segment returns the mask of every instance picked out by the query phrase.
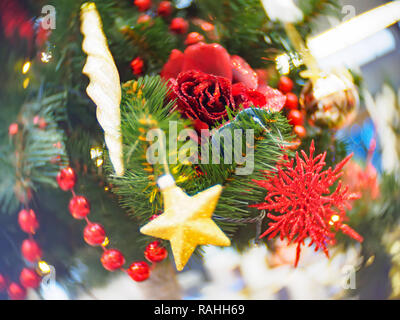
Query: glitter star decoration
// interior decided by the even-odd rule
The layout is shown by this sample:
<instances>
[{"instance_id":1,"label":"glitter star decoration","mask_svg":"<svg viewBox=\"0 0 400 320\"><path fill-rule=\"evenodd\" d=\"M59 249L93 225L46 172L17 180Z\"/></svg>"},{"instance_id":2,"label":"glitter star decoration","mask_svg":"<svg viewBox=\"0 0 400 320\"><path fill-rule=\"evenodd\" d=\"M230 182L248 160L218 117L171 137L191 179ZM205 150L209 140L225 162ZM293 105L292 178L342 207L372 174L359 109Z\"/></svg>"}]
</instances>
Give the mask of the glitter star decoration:
<instances>
[{"instance_id":1,"label":"glitter star decoration","mask_svg":"<svg viewBox=\"0 0 400 320\"><path fill-rule=\"evenodd\" d=\"M198 245L205 245L230 246L230 240L216 224L211 218L221 193L222 189L222 185L217 185L200 192L193 196L189 196L180 188L175 183L171 175L165 175L159 179L158 184L161 190L164 201L164 213L159 216L148 223L140 229L140 233L170 241L173 254L176 265L178 271L181 271Z\"/></svg>"},{"instance_id":2,"label":"glitter star decoration","mask_svg":"<svg viewBox=\"0 0 400 320\"><path fill-rule=\"evenodd\" d=\"M307 238L311 239L309 246L315 245L315 251L322 249L328 258L329 256L327 245L334 244L336 232L340 230L345 234L362 243L363 239L356 231L343 222L347 220L346 209L351 209L350 200L358 199L361 194L349 192L348 187L343 187L340 180L334 192L330 192L330 188L342 175L341 169L351 158L352 154L348 156L333 168L324 169L326 152L313 158L315 149L313 140L310 147L310 156L308 157L305 152L301 151L303 160L296 151L296 166L293 158L290 162L286 156L282 163L278 164L276 173L266 173L266 180L258 180L254 182L268 191L265 202L252 206L262 210L270 211L266 216L273 221L268 223L269 227L259 238L269 235L270 240L279 234L282 241L285 237L289 243L297 243L295 263L296 268L300 257L301 248Z\"/></svg>"}]
</instances>

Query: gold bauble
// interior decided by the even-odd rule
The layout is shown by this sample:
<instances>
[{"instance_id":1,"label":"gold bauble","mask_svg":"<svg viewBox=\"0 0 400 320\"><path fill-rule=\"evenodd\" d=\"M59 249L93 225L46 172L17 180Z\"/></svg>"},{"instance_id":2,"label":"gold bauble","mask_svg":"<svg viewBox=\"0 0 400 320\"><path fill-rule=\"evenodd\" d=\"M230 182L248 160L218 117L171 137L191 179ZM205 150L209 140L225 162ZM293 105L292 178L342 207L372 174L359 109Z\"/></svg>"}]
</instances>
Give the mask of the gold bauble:
<instances>
[{"instance_id":1,"label":"gold bauble","mask_svg":"<svg viewBox=\"0 0 400 320\"><path fill-rule=\"evenodd\" d=\"M230 246L230 240L216 224L211 218L221 193L222 189L222 185L217 185L200 192L193 196L187 195L181 188L177 187L171 175L165 175L158 181L164 201L164 213L159 216L141 228L140 232L147 235L170 241L175 263L178 271L182 270L198 245L205 245Z\"/></svg>"},{"instance_id":2,"label":"gold bauble","mask_svg":"<svg viewBox=\"0 0 400 320\"><path fill-rule=\"evenodd\" d=\"M351 123L355 116L359 103L359 98L358 91L355 85L352 77L350 73L342 70L326 74L322 73L315 79L310 80L304 87L300 96L300 102L301 108L305 111L308 122L312 125L324 128L339 129Z\"/></svg>"}]
</instances>

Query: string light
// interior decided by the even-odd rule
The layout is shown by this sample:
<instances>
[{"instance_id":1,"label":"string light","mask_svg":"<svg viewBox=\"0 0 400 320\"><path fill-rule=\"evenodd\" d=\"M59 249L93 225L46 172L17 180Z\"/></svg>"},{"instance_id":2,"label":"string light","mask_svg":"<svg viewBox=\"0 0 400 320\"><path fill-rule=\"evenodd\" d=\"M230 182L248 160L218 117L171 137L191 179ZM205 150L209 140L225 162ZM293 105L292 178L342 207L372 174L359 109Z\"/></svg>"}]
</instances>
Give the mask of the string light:
<instances>
[{"instance_id":1,"label":"string light","mask_svg":"<svg viewBox=\"0 0 400 320\"><path fill-rule=\"evenodd\" d=\"M93 147L90 149L90 153L91 159L93 159L101 157L103 154L103 149L100 147Z\"/></svg>"},{"instance_id":2,"label":"string light","mask_svg":"<svg viewBox=\"0 0 400 320\"><path fill-rule=\"evenodd\" d=\"M42 260L38 262L38 267L41 273L43 274L47 274L51 272L51 269L49 265L44 261Z\"/></svg>"},{"instance_id":3,"label":"string light","mask_svg":"<svg viewBox=\"0 0 400 320\"><path fill-rule=\"evenodd\" d=\"M106 247L109 243L109 238L107 237L106 236L102 244L101 245L102 247Z\"/></svg>"},{"instance_id":4,"label":"string light","mask_svg":"<svg viewBox=\"0 0 400 320\"><path fill-rule=\"evenodd\" d=\"M337 215L332 215L331 220L330 218L329 224L332 225L337 222L339 221L340 217Z\"/></svg>"},{"instance_id":5,"label":"string light","mask_svg":"<svg viewBox=\"0 0 400 320\"><path fill-rule=\"evenodd\" d=\"M41 55L41 61L44 63L48 63L52 58L52 53L50 52L42 52Z\"/></svg>"},{"instance_id":6,"label":"string light","mask_svg":"<svg viewBox=\"0 0 400 320\"><path fill-rule=\"evenodd\" d=\"M25 74L28 72L31 66L31 63L32 62L28 61L24 63L22 69L22 73Z\"/></svg>"},{"instance_id":7,"label":"string light","mask_svg":"<svg viewBox=\"0 0 400 320\"><path fill-rule=\"evenodd\" d=\"M23 87L25 90L28 86L30 81L30 78L25 78L27 79L24 79L23 83Z\"/></svg>"},{"instance_id":8,"label":"string light","mask_svg":"<svg viewBox=\"0 0 400 320\"><path fill-rule=\"evenodd\" d=\"M104 161L105 160L98 158L100 159L96 159L96 166L99 167L103 165Z\"/></svg>"}]
</instances>

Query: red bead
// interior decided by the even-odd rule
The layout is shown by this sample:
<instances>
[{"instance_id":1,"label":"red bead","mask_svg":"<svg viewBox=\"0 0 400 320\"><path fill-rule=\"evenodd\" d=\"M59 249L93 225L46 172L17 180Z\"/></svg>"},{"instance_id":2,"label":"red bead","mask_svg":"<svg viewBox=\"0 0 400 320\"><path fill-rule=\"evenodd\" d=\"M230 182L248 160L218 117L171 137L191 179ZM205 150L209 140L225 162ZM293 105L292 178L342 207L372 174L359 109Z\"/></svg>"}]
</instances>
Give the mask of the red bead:
<instances>
[{"instance_id":1,"label":"red bead","mask_svg":"<svg viewBox=\"0 0 400 320\"><path fill-rule=\"evenodd\" d=\"M148 10L151 6L152 5L151 0L134 0L134 4L138 9L140 11L144 11Z\"/></svg>"},{"instance_id":2,"label":"red bead","mask_svg":"<svg viewBox=\"0 0 400 320\"><path fill-rule=\"evenodd\" d=\"M154 241L147 245L144 254L146 259L150 261L151 262L159 262L163 260L167 257L168 253L166 249L162 247L160 242L158 241Z\"/></svg>"},{"instance_id":3,"label":"red bead","mask_svg":"<svg viewBox=\"0 0 400 320\"><path fill-rule=\"evenodd\" d=\"M39 223L38 222L35 214L33 210L31 209L28 211L24 209L19 212L18 217L18 222L20 226L23 231L30 234L34 234L39 227Z\"/></svg>"},{"instance_id":4,"label":"red bead","mask_svg":"<svg viewBox=\"0 0 400 320\"><path fill-rule=\"evenodd\" d=\"M26 288L26 289L31 288L35 289L36 288L40 285L41 279L41 277L32 269L25 268L21 271L20 278L20 282L22 286Z\"/></svg>"},{"instance_id":5,"label":"red bead","mask_svg":"<svg viewBox=\"0 0 400 320\"><path fill-rule=\"evenodd\" d=\"M190 45L195 44L199 42L204 41L204 36L200 34L197 32L193 32L189 33L185 41L186 46L187 45Z\"/></svg>"},{"instance_id":6,"label":"red bead","mask_svg":"<svg viewBox=\"0 0 400 320\"><path fill-rule=\"evenodd\" d=\"M172 5L170 1L161 1L158 7L157 11L158 15L165 17L169 16L172 12Z\"/></svg>"},{"instance_id":7,"label":"red bead","mask_svg":"<svg viewBox=\"0 0 400 320\"><path fill-rule=\"evenodd\" d=\"M68 167L63 169L58 173L57 177L57 181L59 186L62 190L67 191L73 188L74 187L77 180L76 174L73 168Z\"/></svg>"},{"instance_id":8,"label":"red bead","mask_svg":"<svg viewBox=\"0 0 400 320\"><path fill-rule=\"evenodd\" d=\"M184 19L180 17L179 17L172 19L169 29L173 32L179 34L183 34L187 32L189 27L189 26L188 22Z\"/></svg>"},{"instance_id":9,"label":"red bead","mask_svg":"<svg viewBox=\"0 0 400 320\"><path fill-rule=\"evenodd\" d=\"M298 110L291 110L288 115L288 119L290 124L295 126L300 125L300 126L303 125L304 119L302 113Z\"/></svg>"},{"instance_id":10,"label":"red bead","mask_svg":"<svg viewBox=\"0 0 400 320\"><path fill-rule=\"evenodd\" d=\"M105 250L101 258L101 262L106 270L110 271L114 271L121 268L124 263L125 263L125 259L121 252L118 250L114 249Z\"/></svg>"},{"instance_id":11,"label":"red bead","mask_svg":"<svg viewBox=\"0 0 400 320\"><path fill-rule=\"evenodd\" d=\"M90 203L86 197L82 196L75 196L70 200L69 205L69 210L72 216L76 219L82 219L86 217L90 212Z\"/></svg>"},{"instance_id":12,"label":"red bead","mask_svg":"<svg viewBox=\"0 0 400 320\"><path fill-rule=\"evenodd\" d=\"M288 109L297 109L298 105L298 98L294 93L290 92L286 94L286 100L285 107Z\"/></svg>"},{"instance_id":13,"label":"red bead","mask_svg":"<svg viewBox=\"0 0 400 320\"><path fill-rule=\"evenodd\" d=\"M44 118L37 115L33 118L33 123L39 127L40 129L44 129L47 125L47 124Z\"/></svg>"},{"instance_id":14,"label":"red bead","mask_svg":"<svg viewBox=\"0 0 400 320\"><path fill-rule=\"evenodd\" d=\"M301 138L304 138L306 135L306 128L305 130L304 126L297 125L294 127L294 131L297 136Z\"/></svg>"},{"instance_id":15,"label":"red bead","mask_svg":"<svg viewBox=\"0 0 400 320\"><path fill-rule=\"evenodd\" d=\"M282 77L281 77L279 81L278 88L281 92L286 93L291 92L293 88L294 84L292 80L288 77L284 76Z\"/></svg>"},{"instance_id":16,"label":"red bead","mask_svg":"<svg viewBox=\"0 0 400 320\"><path fill-rule=\"evenodd\" d=\"M31 262L35 262L39 260L40 259L42 255L42 251L41 249L35 240L31 239L27 239L25 240L24 240L21 247L21 251L23 256L27 261Z\"/></svg>"},{"instance_id":17,"label":"red bead","mask_svg":"<svg viewBox=\"0 0 400 320\"><path fill-rule=\"evenodd\" d=\"M26 297L26 291L23 287L18 284L13 282L13 283L10 284L7 290L9 297L12 300L24 300Z\"/></svg>"},{"instance_id":18,"label":"red bead","mask_svg":"<svg viewBox=\"0 0 400 320\"><path fill-rule=\"evenodd\" d=\"M11 125L10 123L9 130L9 135L12 136L18 133L19 129L19 127L17 123L12 123Z\"/></svg>"},{"instance_id":19,"label":"red bead","mask_svg":"<svg viewBox=\"0 0 400 320\"><path fill-rule=\"evenodd\" d=\"M147 263L143 261L139 262L135 262L131 264L127 271L128 275L135 281L140 282L145 280L149 278L150 274L150 269Z\"/></svg>"},{"instance_id":20,"label":"red bead","mask_svg":"<svg viewBox=\"0 0 400 320\"><path fill-rule=\"evenodd\" d=\"M142 16L141 14L137 20L137 24L140 24L145 23L151 20L151 16L146 14L142 14Z\"/></svg>"},{"instance_id":21,"label":"red bead","mask_svg":"<svg viewBox=\"0 0 400 320\"><path fill-rule=\"evenodd\" d=\"M6 284L6 280L3 275L0 274L0 292L6 289L7 285Z\"/></svg>"},{"instance_id":22,"label":"red bead","mask_svg":"<svg viewBox=\"0 0 400 320\"><path fill-rule=\"evenodd\" d=\"M101 225L97 223L89 223L84 229L84 240L90 245L95 246L100 245L104 242L106 235L105 231L102 225Z\"/></svg>"},{"instance_id":23,"label":"red bead","mask_svg":"<svg viewBox=\"0 0 400 320\"><path fill-rule=\"evenodd\" d=\"M138 75L142 73L143 71L144 64L143 60L139 57L138 57L134 59L133 59L130 64L132 71L134 75Z\"/></svg>"}]
</instances>

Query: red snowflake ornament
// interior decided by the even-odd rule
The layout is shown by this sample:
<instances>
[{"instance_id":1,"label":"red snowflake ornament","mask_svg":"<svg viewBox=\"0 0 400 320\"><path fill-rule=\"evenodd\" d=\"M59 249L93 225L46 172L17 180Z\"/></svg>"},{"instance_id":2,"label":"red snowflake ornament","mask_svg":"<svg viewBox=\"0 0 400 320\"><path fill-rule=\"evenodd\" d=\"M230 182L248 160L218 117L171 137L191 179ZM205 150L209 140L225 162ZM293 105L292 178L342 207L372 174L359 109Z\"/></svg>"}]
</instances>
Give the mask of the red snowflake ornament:
<instances>
[{"instance_id":1,"label":"red snowflake ornament","mask_svg":"<svg viewBox=\"0 0 400 320\"><path fill-rule=\"evenodd\" d=\"M307 237L311 239L309 246L315 244L315 251L322 249L328 258L329 256L327 245L334 244L336 232L340 230L345 234L362 243L363 238L355 231L343 222L347 220L346 209L352 209L349 200L360 199L360 193L350 193L348 187L342 187L341 180L332 194L329 189L343 173L341 171L343 167L351 158L352 154L348 156L333 168L324 171L326 152L313 158L315 149L313 140L310 149L310 156L308 157L305 152L301 151L303 160L296 151L296 164L294 168L294 158L290 162L286 156L283 162L277 165L277 173L273 175L267 175L265 180L253 181L268 190L265 202L252 206L262 210L273 211L273 215L270 211L267 216L273 221L269 223L269 227L259 238L269 235L269 240L280 234L281 241L286 237L289 243L297 243L295 266L297 266L300 257L301 247Z\"/></svg>"}]
</instances>

